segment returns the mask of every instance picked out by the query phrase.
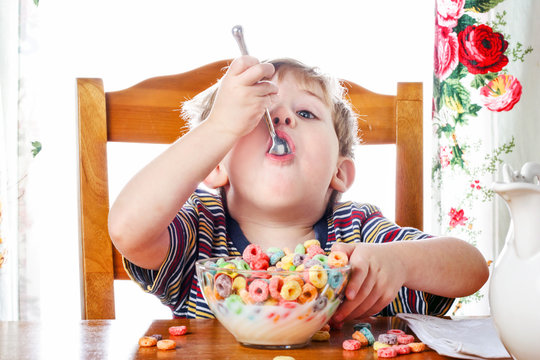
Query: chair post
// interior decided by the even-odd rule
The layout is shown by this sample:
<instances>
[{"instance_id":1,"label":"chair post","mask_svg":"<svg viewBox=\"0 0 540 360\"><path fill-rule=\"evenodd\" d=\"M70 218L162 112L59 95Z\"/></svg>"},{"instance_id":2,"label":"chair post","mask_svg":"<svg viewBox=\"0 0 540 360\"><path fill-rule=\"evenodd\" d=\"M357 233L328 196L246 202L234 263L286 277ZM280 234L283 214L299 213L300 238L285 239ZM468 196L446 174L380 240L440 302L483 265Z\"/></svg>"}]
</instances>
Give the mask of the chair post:
<instances>
[{"instance_id":1,"label":"chair post","mask_svg":"<svg viewBox=\"0 0 540 360\"><path fill-rule=\"evenodd\" d=\"M396 223L403 226L410 226L423 230L423 112L422 83L398 83L396 106L396 217ZM399 179L414 179L406 182Z\"/></svg>"},{"instance_id":2,"label":"chair post","mask_svg":"<svg viewBox=\"0 0 540 360\"><path fill-rule=\"evenodd\" d=\"M79 205L80 247L82 314L83 319L115 319L114 300L114 277L112 255L112 246L107 229L109 205L108 192L107 157L107 136L106 105L103 84L101 79L77 79L79 131L79 156L80 192Z\"/></svg>"}]
</instances>

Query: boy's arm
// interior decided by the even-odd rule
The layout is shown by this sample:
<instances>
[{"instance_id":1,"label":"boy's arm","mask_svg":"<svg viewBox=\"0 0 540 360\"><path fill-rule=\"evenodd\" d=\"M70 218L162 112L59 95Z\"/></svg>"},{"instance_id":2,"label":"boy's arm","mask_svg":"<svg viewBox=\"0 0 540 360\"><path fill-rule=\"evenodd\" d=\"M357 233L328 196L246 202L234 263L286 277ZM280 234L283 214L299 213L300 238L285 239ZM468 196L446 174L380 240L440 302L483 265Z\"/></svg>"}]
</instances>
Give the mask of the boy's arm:
<instances>
[{"instance_id":1,"label":"boy's arm","mask_svg":"<svg viewBox=\"0 0 540 360\"><path fill-rule=\"evenodd\" d=\"M274 70L272 64L261 64L253 57L242 57L235 60L222 80L214 106L206 120L181 138L134 176L119 194L109 213L109 233L114 244L125 257L138 266L149 269L158 269L165 258L169 247L169 237L167 228L179 209L183 205L199 184L219 163L240 137L252 131L261 119L265 107L270 105L270 96L277 91L274 84L259 81L271 76Z\"/></svg>"},{"instance_id":2,"label":"boy's arm","mask_svg":"<svg viewBox=\"0 0 540 360\"><path fill-rule=\"evenodd\" d=\"M487 280L489 273L485 260L481 254L476 248L462 240L448 237L440 237L428 239L409 241L401 241L379 244L358 243L353 245L339 243L335 244L332 250L338 250L346 252L349 256L353 271L351 278L346 290L346 300L334 315L333 321L337 324L341 323L345 318L358 318L372 315L380 311L392 301L402 286L446 297L460 297L472 294L480 288Z\"/></svg>"}]
</instances>

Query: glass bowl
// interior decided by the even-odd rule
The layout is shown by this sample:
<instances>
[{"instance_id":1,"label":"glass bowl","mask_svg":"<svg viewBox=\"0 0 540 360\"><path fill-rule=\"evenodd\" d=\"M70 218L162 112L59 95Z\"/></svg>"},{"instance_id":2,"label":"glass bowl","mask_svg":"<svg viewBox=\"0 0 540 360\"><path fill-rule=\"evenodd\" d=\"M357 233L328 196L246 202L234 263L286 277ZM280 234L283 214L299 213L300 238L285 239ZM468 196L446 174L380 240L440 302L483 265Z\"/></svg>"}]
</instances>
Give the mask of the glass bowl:
<instances>
[{"instance_id":1,"label":"glass bowl","mask_svg":"<svg viewBox=\"0 0 540 360\"><path fill-rule=\"evenodd\" d=\"M233 269L226 265L240 261L242 257L207 258L196 262L196 270L201 290L206 301L214 315L227 330L244 346L261 348L284 349L299 348L308 344L313 334L326 324L342 301L350 273L350 265L337 268L325 268L321 266L314 266L301 271L278 271ZM219 262L222 268L215 264Z\"/></svg>"}]
</instances>

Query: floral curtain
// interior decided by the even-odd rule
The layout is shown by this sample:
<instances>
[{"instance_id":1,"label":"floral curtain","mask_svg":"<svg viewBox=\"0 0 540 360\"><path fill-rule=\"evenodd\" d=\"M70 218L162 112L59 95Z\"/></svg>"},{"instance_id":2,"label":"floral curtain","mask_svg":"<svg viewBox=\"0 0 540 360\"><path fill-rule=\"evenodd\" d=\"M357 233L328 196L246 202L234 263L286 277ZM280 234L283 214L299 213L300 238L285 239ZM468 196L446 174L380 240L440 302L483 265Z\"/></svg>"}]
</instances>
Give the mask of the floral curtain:
<instances>
[{"instance_id":1,"label":"floral curtain","mask_svg":"<svg viewBox=\"0 0 540 360\"><path fill-rule=\"evenodd\" d=\"M477 246L482 252L491 266L501 249L509 224L509 215L504 205L491 191L491 183L500 179L501 164L505 162L518 169L525 161L540 161L540 149L536 139L540 135L539 114L536 103L540 96L538 67L540 40L536 35L540 30L536 20L540 14L540 3L532 0L436 0L433 102L433 162L432 166L433 226L435 232L462 238ZM487 285L476 294L459 300L453 310L454 315L488 314Z\"/></svg>"}]
</instances>

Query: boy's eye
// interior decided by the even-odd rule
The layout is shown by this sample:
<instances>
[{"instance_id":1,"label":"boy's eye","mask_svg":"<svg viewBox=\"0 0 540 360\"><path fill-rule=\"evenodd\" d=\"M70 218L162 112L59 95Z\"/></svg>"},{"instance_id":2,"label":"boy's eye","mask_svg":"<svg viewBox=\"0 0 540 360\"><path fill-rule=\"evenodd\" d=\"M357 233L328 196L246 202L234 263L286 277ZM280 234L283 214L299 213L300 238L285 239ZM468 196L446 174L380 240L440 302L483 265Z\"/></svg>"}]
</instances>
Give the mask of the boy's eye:
<instances>
[{"instance_id":1,"label":"boy's eye","mask_svg":"<svg viewBox=\"0 0 540 360\"><path fill-rule=\"evenodd\" d=\"M317 117L314 114L309 111L305 110L299 110L301 111L297 111L297 114L302 117L308 119L314 119Z\"/></svg>"}]
</instances>

